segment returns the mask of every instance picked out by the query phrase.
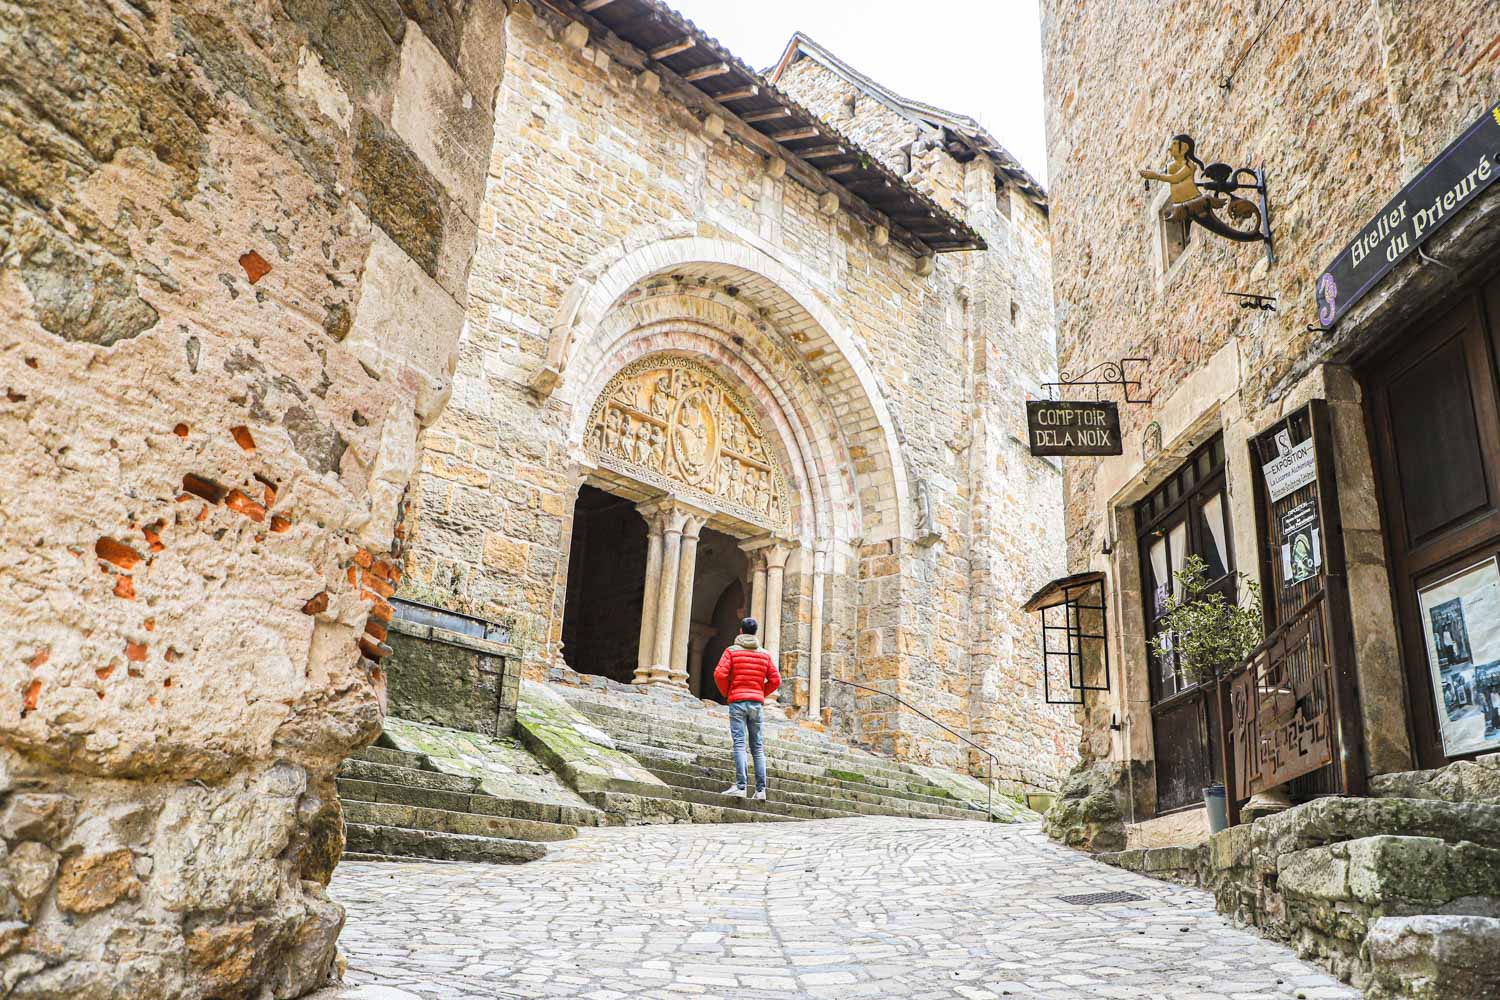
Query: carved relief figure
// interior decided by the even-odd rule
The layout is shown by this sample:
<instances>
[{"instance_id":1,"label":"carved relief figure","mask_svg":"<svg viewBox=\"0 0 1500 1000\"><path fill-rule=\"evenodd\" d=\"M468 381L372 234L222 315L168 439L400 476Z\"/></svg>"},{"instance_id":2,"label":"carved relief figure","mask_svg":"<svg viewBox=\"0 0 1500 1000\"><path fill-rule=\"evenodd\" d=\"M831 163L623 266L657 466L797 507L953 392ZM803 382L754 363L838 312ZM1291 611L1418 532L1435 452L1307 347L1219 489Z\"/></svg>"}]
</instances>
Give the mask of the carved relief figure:
<instances>
[{"instance_id":1,"label":"carved relief figure","mask_svg":"<svg viewBox=\"0 0 1500 1000\"><path fill-rule=\"evenodd\" d=\"M650 459L649 464L652 469L660 472L665 471L666 459L665 436L660 427L652 426L650 433Z\"/></svg>"},{"instance_id":2,"label":"carved relief figure","mask_svg":"<svg viewBox=\"0 0 1500 1000\"><path fill-rule=\"evenodd\" d=\"M650 401L650 411L653 416L665 419L675 398L672 392L670 373L663 373L656 380Z\"/></svg>"},{"instance_id":3,"label":"carved relief figure","mask_svg":"<svg viewBox=\"0 0 1500 1000\"><path fill-rule=\"evenodd\" d=\"M610 453L618 452L620 439L622 413L618 410L611 408L607 412L606 419L604 423L604 449Z\"/></svg>"},{"instance_id":4,"label":"carved relief figure","mask_svg":"<svg viewBox=\"0 0 1500 1000\"><path fill-rule=\"evenodd\" d=\"M701 389L695 389L682 398L672 422L673 454L682 473L689 482L695 484L703 479L715 457L714 431L709 403Z\"/></svg>"}]
</instances>

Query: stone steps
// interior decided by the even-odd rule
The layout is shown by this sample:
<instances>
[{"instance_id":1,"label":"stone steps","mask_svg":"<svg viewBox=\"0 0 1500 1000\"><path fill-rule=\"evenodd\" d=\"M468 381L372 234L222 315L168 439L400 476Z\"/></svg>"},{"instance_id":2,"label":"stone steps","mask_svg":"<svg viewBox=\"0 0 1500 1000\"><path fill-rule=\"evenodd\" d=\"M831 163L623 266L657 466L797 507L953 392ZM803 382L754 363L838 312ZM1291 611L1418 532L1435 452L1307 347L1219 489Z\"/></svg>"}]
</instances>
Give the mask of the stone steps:
<instances>
[{"instance_id":1,"label":"stone steps","mask_svg":"<svg viewBox=\"0 0 1500 1000\"><path fill-rule=\"evenodd\" d=\"M387 826L347 823L346 828L346 851L350 857L369 859L384 859L388 858L517 864L538 860L546 855L546 849L542 844L494 837L455 834Z\"/></svg>"},{"instance_id":2,"label":"stone steps","mask_svg":"<svg viewBox=\"0 0 1500 1000\"><path fill-rule=\"evenodd\" d=\"M346 852L352 857L374 860L397 858L520 864L546 855L544 844L574 838L578 823L597 824L601 816L590 809L486 794L480 790L482 779L440 772L426 754L386 747L366 747L342 764L336 782L346 821Z\"/></svg>"},{"instance_id":3,"label":"stone steps","mask_svg":"<svg viewBox=\"0 0 1500 1000\"><path fill-rule=\"evenodd\" d=\"M1323 797L1212 836L1199 869L1221 912L1295 947L1302 957L1315 959L1371 996L1398 998L1411 984L1474 981L1457 944L1452 952L1435 946L1432 928L1459 920L1466 940L1480 948L1500 941L1500 801L1493 794L1500 786L1500 766L1464 762L1433 771L1381 776L1371 783L1375 798ZM1436 997L1479 995L1459 992L1420 993Z\"/></svg>"},{"instance_id":4,"label":"stone steps","mask_svg":"<svg viewBox=\"0 0 1500 1000\"><path fill-rule=\"evenodd\" d=\"M975 819L985 815L955 798L951 792L893 761L884 759L775 717L774 709L768 710L765 741L770 799L766 804L728 799L720 792L735 779L727 720L721 709L669 707L650 695L635 699L617 694L610 697L563 692L572 707L611 739L616 749L630 755L671 788L676 799L698 810L730 809L766 816L802 819L862 815L893 815L929 818ZM647 800L662 797L635 787L629 792ZM633 801L628 804L639 809L653 808Z\"/></svg>"},{"instance_id":5,"label":"stone steps","mask_svg":"<svg viewBox=\"0 0 1500 1000\"><path fill-rule=\"evenodd\" d=\"M804 781L778 774L777 770L768 766L769 795L775 799L839 815L895 815L931 818L974 819L977 814L956 804L938 805L892 796L885 796L850 787L842 782L823 783ZM714 766L698 763L686 764L642 754L640 758L659 778L677 787L710 791L722 790L736 779L730 761L723 761Z\"/></svg>"},{"instance_id":6,"label":"stone steps","mask_svg":"<svg viewBox=\"0 0 1500 1000\"><path fill-rule=\"evenodd\" d=\"M715 796L722 804L681 797L678 789L669 789L660 795L646 795L610 791L585 793L584 797L607 815L612 825L695 823L793 822L799 818L757 807L767 804Z\"/></svg>"},{"instance_id":7,"label":"stone steps","mask_svg":"<svg viewBox=\"0 0 1500 1000\"><path fill-rule=\"evenodd\" d=\"M600 819L596 811L575 808L552 803L494 796L471 790L478 780L406 768L401 768L351 759L341 769L336 782L341 798L367 802L386 802L508 817L577 827L599 825ZM450 783L469 786L457 789L450 787Z\"/></svg>"},{"instance_id":8,"label":"stone steps","mask_svg":"<svg viewBox=\"0 0 1500 1000\"><path fill-rule=\"evenodd\" d=\"M910 781L901 786L875 785L863 780L855 780L855 773L833 768L818 770L788 766L768 756L767 763L768 780L778 784L790 783L824 789L840 798L849 797L872 803L899 799L938 810L951 809L967 812L962 803L948 795L946 790ZM727 781L734 781L732 750L717 748L693 748L680 745L665 747L620 743L623 747L653 768L658 764L705 768L717 775L724 775Z\"/></svg>"},{"instance_id":9,"label":"stone steps","mask_svg":"<svg viewBox=\"0 0 1500 1000\"><path fill-rule=\"evenodd\" d=\"M765 727L765 744L767 755L794 765L820 769L832 767L853 773L872 783L888 782L897 785L912 782L913 776L902 767L860 750L830 741L821 747L790 741L785 737L792 732L804 732L799 727L783 724ZM705 746L727 745L729 736L727 719L714 718L713 723L664 720L656 716L633 712L615 707L584 704L578 706L582 712L617 738L643 743L672 743Z\"/></svg>"}]
</instances>

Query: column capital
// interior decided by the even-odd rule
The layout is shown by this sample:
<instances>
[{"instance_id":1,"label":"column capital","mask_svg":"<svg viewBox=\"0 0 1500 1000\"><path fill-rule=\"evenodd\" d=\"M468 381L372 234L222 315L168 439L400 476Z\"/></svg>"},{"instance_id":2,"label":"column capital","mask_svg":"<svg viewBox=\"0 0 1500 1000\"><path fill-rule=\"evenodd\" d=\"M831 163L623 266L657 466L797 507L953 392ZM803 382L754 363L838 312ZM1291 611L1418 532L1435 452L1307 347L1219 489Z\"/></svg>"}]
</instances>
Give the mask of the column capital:
<instances>
[{"instance_id":1,"label":"column capital","mask_svg":"<svg viewBox=\"0 0 1500 1000\"><path fill-rule=\"evenodd\" d=\"M783 570L791 553L796 546L795 542L788 543L777 539L763 551L769 569L776 570Z\"/></svg>"}]
</instances>

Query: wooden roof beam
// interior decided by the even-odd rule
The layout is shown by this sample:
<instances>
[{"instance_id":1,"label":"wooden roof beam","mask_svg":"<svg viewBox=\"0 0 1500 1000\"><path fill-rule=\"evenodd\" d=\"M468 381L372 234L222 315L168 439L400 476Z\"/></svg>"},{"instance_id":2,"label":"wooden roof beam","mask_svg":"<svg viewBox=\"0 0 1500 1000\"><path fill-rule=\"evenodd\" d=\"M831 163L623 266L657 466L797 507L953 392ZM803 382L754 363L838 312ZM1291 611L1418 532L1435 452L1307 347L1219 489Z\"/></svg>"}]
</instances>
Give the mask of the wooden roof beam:
<instances>
[{"instance_id":1,"label":"wooden roof beam","mask_svg":"<svg viewBox=\"0 0 1500 1000\"><path fill-rule=\"evenodd\" d=\"M586 12L591 13L610 4L614 0L583 0L579 5L580 9Z\"/></svg>"},{"instance_id":2,"label":"wooden roof beam","mask_svg":"<svg viewBox=\"0 0 1500 1000\"><path fill-rule=\"evenodd\" d=\"M723 102L745 99L756 96L760 93L759 86L751 85L720 93L711 95L716 101Z\"/></svg>"},{"instance_id":3,"label":"wooden roof beam","mask_svg":"<svg viewBox=\"0 0 1500 1000\"><path fill-rule=\"evenodd\" d=\"M770 137L776 141L782 143L817 137L822 133L818 128L810 126L792 129L772 133Z\"/></svg>"},{"instance_id":4,"label":"wooden roof beam","mask_svg":"<svg viewBox=\"0 0 1500 1000\"><path fill-rule=\"evenodd\" d=\"M831 144L807 149L796 150L796 154L806 159L814 159L842 155L848 151L838 144Z\"/></svg>"},{"instance_id":5,"label":"wooden roof beam","mask_svg":"<svg viewBox=\"0 0 1500 1000\"><path fill-rule=\"evenodd\" d=\"M683 74L683 79L689 82L696 82L730 72L731 68L727 62L718 62L688 71Z\"/></svg>"},{"instance_id":6,"label":"wooden roof beam","mask_svg":"<svg viewBox=\"0 0 1500 1000\"><path fill-rule=\"evenodd\" d=\"M741 120L748 124L752 124L791 116L792 112L783 106L767 110L749 113L741 116Z\"/></svg>"},{"instance_id":7,"label":"wooden roof beam","mask_svg":"<svg viewBox=\"0 0 1500 1000\"><path fill-rule=\"evenodd\" d=\"M691 36L686 36L651 50L649 54L652 59L658 61L691 49L697 45L696 39Z\"/></svg>"}]
</instances>

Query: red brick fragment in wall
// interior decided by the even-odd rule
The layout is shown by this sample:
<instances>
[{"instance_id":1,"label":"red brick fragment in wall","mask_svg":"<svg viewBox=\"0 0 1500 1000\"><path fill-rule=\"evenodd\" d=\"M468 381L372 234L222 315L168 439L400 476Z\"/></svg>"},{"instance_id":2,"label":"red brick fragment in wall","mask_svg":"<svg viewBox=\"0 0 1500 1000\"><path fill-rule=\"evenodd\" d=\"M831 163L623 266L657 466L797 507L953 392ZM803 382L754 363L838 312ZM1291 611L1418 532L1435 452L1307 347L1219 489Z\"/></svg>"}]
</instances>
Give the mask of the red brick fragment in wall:
<instances>
[{"instance_id":1,"label":"red brick fragment in wall","mask_svg":"<svg viewBox=\"0 0 1500 1000\"><path fill-rule=\"evenodd\" d=\"M291 521L287 518L281 515L272 515L270 523L271 531L277 533L281 533L289 530L291 526Z\"/></svg>"},{"instance_id":2,"label":"red brick fragment in wall","mask_svg":"<svg viewBox=\"0 0 1500 1000\"><path fill-rule=\"evenodd\" d=\"M265 507L251 499L239 489L232 489L227 495L225 503L228 508L247 517L258 523L263 522L265 518Z\"/></svg>"},{"instance_id":3,"label":"red brick fragment in wall","mask_svg":"<svg viewBox=\"0 0 1500 1000\"><path fill-rule=\"evenodd\" d=\"M247 452L255 452L255 442L250 432L246 426L241 425L231 428L230 432L239 446Z\"/></svg>"},{"instance_id":4,"label":"red brick fragment in wall","mask_svg":"<svg viewBox=\"0 0 1500 1000\"><path fill-rule=\"evenodd\" d=\"M183 476L182 487L185 492L215 504L222 502L229 491L213 480L192 473L188 473Z\"/></svg>"},{"instance_id":5,"label":"red brick fragment in wall","mask_svg":"<svg viewBox=\"0 0 1500 1000\"><path fill-rule=\"evenodd\" d=\"M370 616L366 621L364 628L364 632L383 644L387 639L387 630L384 624Z\"/></svg>"},{"instance_id":6,"label":"red brick fragment in wall","mask_svg":"<svg viewBox=\"0 0 1500 1000\"><path fill-rule=\"evenodd\" d=\"M148 647L144 644L127 641L125 647L125 651L127 659L134 662L143 662L147 657L147 651Z\"/></svg>"},{"instance_id":7,"label":"red brick fragment in wall","mask_svg":"<svg viewBox=\"0 0 1500 1000\"><path fill-rule=\"evenodd\" d=\"M272 270L271 265L255 251L251 250L239 257L239 262L245 271L248 279L252 286Z\"/></svg>"},{"instance_id":8,"label":"red brick fragment in wall","mask_svg":"<svg viewBox=\"0 0 1500 1000\"><path fill-rule=\"evenodd\" d=\"M113 663L106 667L95 669L96 677L101 680L107 680L116 667Z\"/></svg>"},{"instance_id":9,"label":"red brick fragment in wall","mask_svg":"<svg viewBox=\"0 0 1500 1000\"><path fill-rule=\"evenodd\" d=\"M173 430L174 433L181 438L186 438L189 433L189 428L188 424L179 422L181 423L176 424Z\"/></svg>"},{"instance_id":10,"label":"red brick fragment in wall","mask_svg":"<svg viewBox=\"0 0 1500 1000\"><path fill-rule=\"evenodd\" d=\"M165 547L161 540L160 531L164 524L162 521L158 521L143 527L142 532L152 552L161 552Z\"/></svg>"},{"instance_id":11,"label":"red brick fragment in wall","mask_svg":"<svg viewBox=\"0 0 1500 1000\"><path fill-rule=\"evenodd\" d=\"M129 546L110 537L100 537L95 545L95 553L97 557L121 569L130 570L141 561L142 557L138 552Z\"/></svg>"},{"instance_id":12,"label":"red brick fragment in wall","mask_svg":"<svg viewBox=\"0 0 1500 1000\"><path fill-rule=\"evenodd\" d=\"M367 635L360 635L357 644L362 653L377 663L391 652L389 647Z\"/></svg>"},{"instance_id":13,"label":"red brick fragment in wall","mask_svg":"<svg viewBox=\"0 0 1500 1000\"><path fill-rule=\"evenodd\" d=\"M363 549L357 549L354 555L354 561L356 565L367 569L372 566L373 558L369 552Z\"/></svg>"},{"instance_id":14,"label":"red brick fragment in wall","mask_svg":"<svg viewBox=\"0 0 1500 1000\"><path fill-rule=\"evenodd\" d=\"M42 681L38 679L32 681L28 686L24 694L23 709L23 718L25 714L35 710L38 704L39 694L42 687Z\"/></svg>"},{"instance_id":15,"label":"red brick fragment in wall","mask_svg":"<svg viewBox=\"0 0 1500 1000\"><path fill-rule=\"evenodd\" d=\"M50 656L50 647L43 647L36 652L27 662L27 666L31 669L36 669L45 664Z\"/></svg>"},{"instance_id":16,"label":"red brick fragment in wall","mask_svg":"<svg viewBox=\"0 0 1500 1000\"><path fill-rule=\"evenodd\" d=\"M391 584L372 575L366 575L364 582L369 588L377 593L382 597L388 599L394 595L395 589Z\"/></svg>"},{"instance_id":17,"label":"red brick fragment in wall","mask_svg":"<svg viewBox=\"0 0 1500 1000\"><path fill-rule=\"evenodd\" d=\"M143 626L147 632L154 631L155 625L155 618L149 618L144 621Z\"/></svg>"},{"instance_id":18,"label":"red brick fragment in wall","mask_svg":"<svg viewBox=\"0 0 1500 1000\"><path fill-rule=\"evenodd\" d=\"M323 591L306 601L302 609L304 614L313 615L321 613L327 609L329 602L329 595L327 591Z\"/></svg>"},{"instance_id":19,"label":"red brick fragment in wall","mask_svg":"<svg viewBox=\"0 0 1500 1000\"><path fill-rule=\"evenodd\" d=\"M116 597L127 600L134 600L136 596L133 583L133 578L124 574L116 576L113 592Z\"/></svg>"}]
</instances>

